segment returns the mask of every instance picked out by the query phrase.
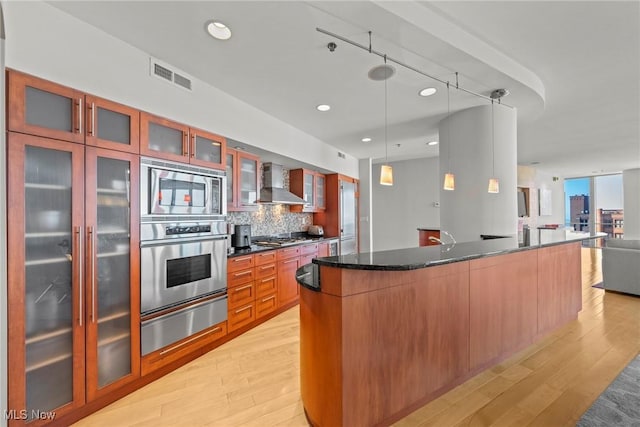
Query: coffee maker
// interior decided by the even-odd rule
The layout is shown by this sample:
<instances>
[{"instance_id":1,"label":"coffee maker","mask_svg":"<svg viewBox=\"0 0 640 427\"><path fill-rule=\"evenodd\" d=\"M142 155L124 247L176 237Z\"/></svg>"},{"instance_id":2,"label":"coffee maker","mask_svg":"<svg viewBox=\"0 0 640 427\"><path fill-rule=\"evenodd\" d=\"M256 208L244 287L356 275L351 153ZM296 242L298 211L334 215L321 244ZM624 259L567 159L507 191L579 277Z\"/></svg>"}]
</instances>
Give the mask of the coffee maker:
<instances>
[{"instance_id":1,"label":"coffee maker","mask_svg":"<svg viewBox=\"0 0 640 427\"><path fill-rule=\"evenodd\" d=\"M234 233L232 236L232 246L235 248L247 248L251 246L251 224L237 224L234 228Z\"/></svg>"}]
</instances>

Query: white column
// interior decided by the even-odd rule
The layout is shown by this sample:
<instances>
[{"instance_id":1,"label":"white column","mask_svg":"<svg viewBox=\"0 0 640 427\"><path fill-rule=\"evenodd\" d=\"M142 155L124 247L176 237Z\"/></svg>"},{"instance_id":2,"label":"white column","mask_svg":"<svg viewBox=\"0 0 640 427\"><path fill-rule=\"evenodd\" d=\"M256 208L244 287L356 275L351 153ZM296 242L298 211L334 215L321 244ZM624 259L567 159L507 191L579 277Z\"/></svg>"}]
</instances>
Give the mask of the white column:
<instances>
[{"instance_id":1,"label":"white column","mask_svg":"<svg viewBox=\"0 0 640 427\"><path fill-rule=\"evenodd\" d=\"M624 239L640 239L640 168L623 171L623 189L624 227Z\"/></svg>"},{"instance_id":2,"label":"white column","mask_svg":"<svg viewBox=\"0 0 640 427\"><path fill-rule=\"evenodd\" d=\"M458 112L442 120L439 125L440 151L440 186L441 206L440 219L441 229L450 232L458 242L479 240L481 234L505 235L517 235L517 110L495 103L494 108L494 137L492 141L492 120L491 105L475 107ZM442 190L444 175L448 170L455 175L455 191ZM500 190L499 194L490 194L487 190L489 178L493 175L499 179Z\"/></svg>"}]
</instances>

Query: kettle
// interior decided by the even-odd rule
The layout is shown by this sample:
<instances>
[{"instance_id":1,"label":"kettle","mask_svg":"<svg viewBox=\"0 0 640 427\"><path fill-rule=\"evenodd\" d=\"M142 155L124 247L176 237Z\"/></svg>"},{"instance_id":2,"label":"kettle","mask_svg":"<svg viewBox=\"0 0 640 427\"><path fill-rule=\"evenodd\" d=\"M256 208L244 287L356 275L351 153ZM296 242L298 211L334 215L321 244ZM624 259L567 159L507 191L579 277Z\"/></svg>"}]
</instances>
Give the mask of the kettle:
<instances>
[{"instance_id":1,"label":"kettle","mask_svg":"<svg viewBox=\"0 0 640 427\"><path fill-rule=\"evenodd\" d=\"M322 236L324 235L324 231L322 226L318 225L311 225L308 230L307 232L309 235L316 236Z\"/></svg>"}]
</instances>

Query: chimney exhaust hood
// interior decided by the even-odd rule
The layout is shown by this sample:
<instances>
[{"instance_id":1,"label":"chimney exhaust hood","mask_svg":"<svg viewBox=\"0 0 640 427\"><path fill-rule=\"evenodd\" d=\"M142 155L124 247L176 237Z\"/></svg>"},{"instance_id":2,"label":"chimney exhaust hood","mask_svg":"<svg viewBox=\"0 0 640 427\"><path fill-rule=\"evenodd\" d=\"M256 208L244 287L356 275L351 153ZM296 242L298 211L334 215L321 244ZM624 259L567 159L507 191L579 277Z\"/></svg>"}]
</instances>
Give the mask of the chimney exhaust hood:
<instances>
[{"instance_id":1,"label":"chimney exhaust hood","mask_svg":"<svg viewBox=\"0 0 640 427\"><path fill-rule=\"evenodd\" d=\"M260 197L257 203L270 204L302 205L307 203L303 199L284 189L283 174L283 166L273 163L263 163L264 179L263 187L260 191Z\"/></svg>"}]
</instances>

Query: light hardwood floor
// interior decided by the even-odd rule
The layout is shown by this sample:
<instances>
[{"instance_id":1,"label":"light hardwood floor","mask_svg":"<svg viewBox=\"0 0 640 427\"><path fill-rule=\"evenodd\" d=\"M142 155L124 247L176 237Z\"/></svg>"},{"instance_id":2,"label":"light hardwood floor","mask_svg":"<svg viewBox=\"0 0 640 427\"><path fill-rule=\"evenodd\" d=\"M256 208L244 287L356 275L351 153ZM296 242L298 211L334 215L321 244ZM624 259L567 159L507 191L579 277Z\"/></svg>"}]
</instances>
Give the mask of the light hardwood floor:
<instances>
[{"instance_id":1,"label":"light hardwood floor","mask_svg":"<svg viewBox=\"0 0 640 427\"><path fill-rule=\"evenodd\" d=\"M582 259L583 283L583 309L577 320L556 331L539 342L491 369L485 371L396 423L397 427L420 426L572 426L596 398L640 350L640 298L605 292L590 286L601 281L601 250L583 248ZM306 426L299 389L299 311L297 306L77 423L79 426Z\"/></svg>"}]
</instances>

